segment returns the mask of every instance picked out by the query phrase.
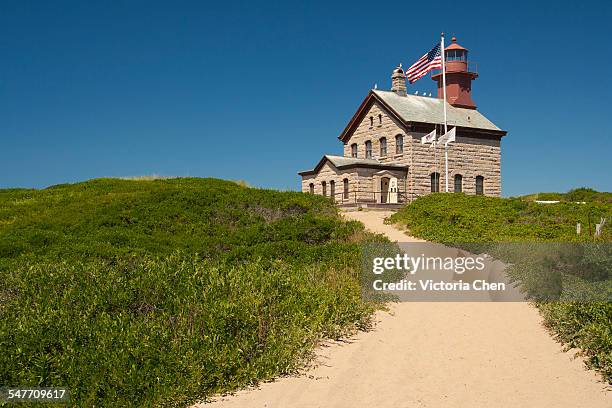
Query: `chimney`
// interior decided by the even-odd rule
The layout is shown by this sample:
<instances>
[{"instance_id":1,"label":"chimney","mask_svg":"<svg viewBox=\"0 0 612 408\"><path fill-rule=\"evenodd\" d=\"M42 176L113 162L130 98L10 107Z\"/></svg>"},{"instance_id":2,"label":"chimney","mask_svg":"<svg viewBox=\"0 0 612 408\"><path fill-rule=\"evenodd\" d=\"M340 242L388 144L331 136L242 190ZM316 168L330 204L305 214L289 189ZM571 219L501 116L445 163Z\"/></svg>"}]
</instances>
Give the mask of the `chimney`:
<instances>
[{"instance_id":1,"label":"chimney","mask_svg":"<svg viewBox=\"0 0 612 408\"><path fill-rule=\"evenodd\" d=\"M472 109L476 109L476 106L471 96L471 82L478 77L478 73L469 70L467 58L468 50L457 43L456 37L452 37L452 42L445 50L446 86L446 92L447 102L452 105L458 107ZM442 73L440 71L431 77L438 83L438 98L443 99Z\"/></svg>"},{"instance_id":2,"label":"chimney","mask_svg":"<svg viewBox=\"0 0 612 408\"><path fill-rule=\"evenodd\" d=\"M405 75L400 63L398 67L395 69L393 71L391 79L392 79L392 86L391 91L395 93L400 96L406 96L406 80Z\"/></svg>"}]
</instances>

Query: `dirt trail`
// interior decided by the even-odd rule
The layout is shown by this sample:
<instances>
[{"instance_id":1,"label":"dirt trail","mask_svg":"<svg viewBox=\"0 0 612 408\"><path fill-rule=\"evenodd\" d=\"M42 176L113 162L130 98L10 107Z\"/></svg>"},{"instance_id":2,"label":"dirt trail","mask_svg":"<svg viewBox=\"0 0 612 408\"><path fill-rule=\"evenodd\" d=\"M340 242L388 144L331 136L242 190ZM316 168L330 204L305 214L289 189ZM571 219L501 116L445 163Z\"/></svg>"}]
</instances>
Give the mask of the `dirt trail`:
<instances>
[{"instance_id":1,"label":"dirt trail","mask_svg":"<svg viewBox=\"0 0 612 408\"><path fill-rule=\"evenodd\" d=\"M572 353L565 353L543 328L537 310L525 303L412 303L392 304L391 313L378 312L376 330L360 333L345 343L327 344L317 352L319 366L298 377L288 377L225 397L203 407L245 408L330 407L379 407L492 408L496 407L521 408L612 408L612 393L595 372L585 370L582 360L573 358ZM345 217L361 221L372 231L386 234L391 240L404 242L414 239L383 223L386 212L348 212Z\"/></svg>"}]
</instances>

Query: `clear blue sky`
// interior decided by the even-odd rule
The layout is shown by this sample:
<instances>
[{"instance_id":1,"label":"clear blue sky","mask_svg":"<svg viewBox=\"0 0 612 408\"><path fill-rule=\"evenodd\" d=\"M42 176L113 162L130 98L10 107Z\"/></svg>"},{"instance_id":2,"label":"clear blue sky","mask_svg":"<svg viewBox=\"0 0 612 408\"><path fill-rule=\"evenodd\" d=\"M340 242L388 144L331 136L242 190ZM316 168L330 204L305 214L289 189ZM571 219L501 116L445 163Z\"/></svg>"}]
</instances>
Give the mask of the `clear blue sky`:
<instances>
[{"instance_id":1,"label":"clear blue sky","mask_svg":"<svg viewBox=\"0 0 612 408\"><path fill-rule=\"evenodd\" d=\"M510 134L503 141L502 167L504 196L540 191L564 191L578 185L612 192L611 170L612 56L609 37L612 8L609 1L555 2L422 2L406 1L384 2L187 2L128 1L124 2L2 1L0 7L0 187L39 187L106 176L131 176L152 174L243 179L256 186L296 190L300 184L296 171L311 168L324 153L341 154L342 146L337 137L375 82L381 89L389 89L391 70L400 62L407 66L433 46L441 30L456 37L478 64L480 75L472 89L479 110ZM428 76L409 89L434 92L434 82Z\"/></svg>"}]
</instances>

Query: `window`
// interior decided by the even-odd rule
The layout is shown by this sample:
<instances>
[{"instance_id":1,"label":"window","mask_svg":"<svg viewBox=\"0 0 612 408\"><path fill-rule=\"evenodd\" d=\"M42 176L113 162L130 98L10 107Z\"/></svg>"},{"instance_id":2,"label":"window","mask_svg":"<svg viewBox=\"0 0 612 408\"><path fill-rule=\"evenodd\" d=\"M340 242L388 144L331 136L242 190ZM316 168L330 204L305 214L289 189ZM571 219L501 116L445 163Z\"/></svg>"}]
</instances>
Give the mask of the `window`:
<instances>
[{"instance_id":1,"label":"window","mask_svg":"<svg viewBox=\"0 0 612 408\"><path fill-rule=\"evenodd\" d=\"M397 135L395 136L396 146L396 154L402 154L403 152L403 135Z\"/></svg>"},{"instance_id":2,"label":"window","mask_svg":"<svg viewBox=\"0 0 612 408\"><path fill-rule=\"evenodd\" d=\"M351 147L351 157L356 158L357 158L358 151L358 147L357 144L352 144Z\"/></svg>"},{"instance_id":3,"label":"window","mask_svg":"<svg viewBox=\"0 0 612 408\"><path fill-rule=\"evenodd\" d=\"M368 119L370 119L370 127L374 126L373 125L374 118L372 116Z\"/></svg>"},{"instance_id":4,"label":"window","mask_svg":"<svg viewBox=\"0 0 612 408\"><path fill-rule=\"evenodd\" d=\"M333 180L331 181L330 182L330 196L333 198L331 199L335 199L335 181Z\"/></svg>"},{"instance_id":5,"label":"window","mask_svg":"<svg viewBox=\"0 0 612 408\"><path fill-rule=\"evenodd\" d=\"M454 192L457 193L462 192L462 175L460 174L456 174L454 177Z\"/></svg>"},{"instance_id":6,"label":"window","mask_svg":"<svg viewBox=\"0 0 612 408\"><path fill-rule=\"evenodd\" d=\"M467 51L463 50L448 50L450 51L446 51L446 61L467 61Z\"/></svg>"},{"instance_id":7,"label":"window","mask_svg":"<svg viewBox=\"0 0 612 408\"><path fill-rule=\"evenodd\" d=\"M484 177L482 176L476 176L476 194L479 195L483 195L484 193Z\"/></svg>"},{"instance_id":8,"label":"window","mask_svg":"<svg viewBox=\"0 0 612 408\"><path fill-rule=\"evenodd\" d=\"M387 156L387 141L384 137L380 139L380 156L383 157Z\"/></svg>"},{"instance_id":9,"label":"window","mask_svg":"<svg viewBox=\"0 0 612 408\"><path fill-rule=\"evenodd\" d=\"M439 192L439 188L440 174L436 172L432 173L431 173L430 177L431 183L431 192Z\"/></svg>"},{"instance_id":10,"label":"window","mask_svg":"<svg viewBox=\"0 0 612 408\"><path fill-rule=\"evenodd\" d=\"M312 194L314 194L314 185L315 184L311 183L309 185L309 192Z\"/></svg>"},{"instance_id":11,"label":"window","mask_svg":"<svg viewBox=\"0 0 612 408\"><path fill-rule=\"evenodd\" d=\"M344 199L348 199L349 197L349 182L348 178L345 178L343 181L343 185L344 189L343 192L343 197Z\"/></svg>"},{"instance_id":12,"label":"window","mask_svg":"<svg viewBox=\"0 0 612 408\"><path fill-rule=\"evenodd\" d=\"M325 196L327 195L327 186L325 181L324 181L320 184L322 184L322 195Z\"/></svg>"},{"instance_id":13,"label":"window","mask_svg":"<svg viewBox=\"0 0 612 408\"><path fill-rule=\"evenodd\" d=\"M382 123L382 114L380 114L378 115L379 121L379 125L383 124Z\"/></svg>"},{"instance_id":14,"label":"window","mask_svg":"<svg viewBox=\"0 0 612 408\"><path fill-rule=\"evenodd\" d=\"M370 141L366 141L365 144L365 155L366 159L371 159L372 157L372 142Z\"/></svg>"}]
</instances>

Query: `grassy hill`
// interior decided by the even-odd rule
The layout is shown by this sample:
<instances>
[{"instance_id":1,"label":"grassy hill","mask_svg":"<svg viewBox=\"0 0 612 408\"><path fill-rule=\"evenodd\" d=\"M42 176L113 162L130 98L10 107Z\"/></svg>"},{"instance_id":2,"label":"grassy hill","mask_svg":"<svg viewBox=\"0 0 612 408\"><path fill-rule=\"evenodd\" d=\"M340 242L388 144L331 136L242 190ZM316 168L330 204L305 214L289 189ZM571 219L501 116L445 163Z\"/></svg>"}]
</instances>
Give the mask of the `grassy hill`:
<instances>
[{"instance_id":1,"label":"grassy hill","mask_svg":"<svg viewBox=\"0 0 612 408\"><path fill-rule=\"evenodd\" d=\"M561 251L570 247L570 252L556 254L548 252L542 262L552 263L567 279L559 288L561 298L578 288L598 291L609 294L612 289L612 210L611 193L601 193L588 189L577 189L566 194L550 193L528 196L524 198L498 198L457 194L433 194L422 197L404 207L390 218L389 222L396 223L408 229L409 233L428 240L456 245L464 243L485 243L488 250L500 242L577 243L575 247L561 246ZM612 302L539 302L538 305L547 325L563 343L570 347L577 347L583 350L591 367L599 369L607 380L612 384ZM601 237L594 239L594 224L599 223L601 217L607 217L608 224L604 226ZM534 199L561 200L559 204L537 204ZM551 281L536 280L533 284L546 287ZM579 221L582 225L582 235L576 235L576 225ZM580 277L580 285L574 284L576 277ZM595 250L597 256L589 258ZM529 266L525 272L532 273ZM585 201L586 205L575 202Z\"/></svg>"},{"instance_id":2,"label":"grassy hill","mask_svg":"<svg viewBox=\"0 0 612 408\"><path fill-rule=\"evenodd\" d=\"M599 192L590 188L577 188L565 193L537 193L521 197L523 200L530 201L540 200L547 201L580 202L598 202L612 204L612 193L608 192Z\"/></svg>"},{"instance_id":3,"label":"grassy hill","mask_svg":"<svg viewBox=\"0 0 612 408\"><path fill-rule=\"evenodd\" d=\"M329 201L319 196L247 188L232 182L213 179L120 180L102 179L75 184L54 186L43 190L0 189L0 384L15 386L67 386L72 392L71 406L183 406L196 398L231 389L294 370L307 358L318 338L339 336L347 330L367 327L375 305L361 301L359 280L361 242L378 238L365 233L359 223L342 221Z\"/></svg>"}]
</instances>

